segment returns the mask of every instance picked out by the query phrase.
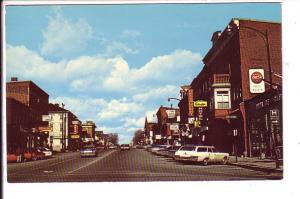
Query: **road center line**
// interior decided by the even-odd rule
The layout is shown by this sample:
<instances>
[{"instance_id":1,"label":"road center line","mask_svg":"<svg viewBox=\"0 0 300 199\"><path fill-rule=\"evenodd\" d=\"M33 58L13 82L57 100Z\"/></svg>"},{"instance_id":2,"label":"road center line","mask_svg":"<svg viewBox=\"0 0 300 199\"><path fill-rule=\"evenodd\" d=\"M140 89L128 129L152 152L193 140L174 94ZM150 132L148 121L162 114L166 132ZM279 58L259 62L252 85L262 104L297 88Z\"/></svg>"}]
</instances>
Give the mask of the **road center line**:
<instances>
[{"instance_id":1,"label":"road center line","mask_svg":"<svg viewBox=\"0 0 300 199\"><path fill-rule=\"evenodd\" d=\"M115 152L117 151L115 150L113 151L111 151L103 156L101 156L101 157L97 159L92 161L93 162L90 162L87 164L72 171L68 172L68 174L74 173L75 172L79 170L87 167L101 160Z\"/></svg>"}]
</instances>

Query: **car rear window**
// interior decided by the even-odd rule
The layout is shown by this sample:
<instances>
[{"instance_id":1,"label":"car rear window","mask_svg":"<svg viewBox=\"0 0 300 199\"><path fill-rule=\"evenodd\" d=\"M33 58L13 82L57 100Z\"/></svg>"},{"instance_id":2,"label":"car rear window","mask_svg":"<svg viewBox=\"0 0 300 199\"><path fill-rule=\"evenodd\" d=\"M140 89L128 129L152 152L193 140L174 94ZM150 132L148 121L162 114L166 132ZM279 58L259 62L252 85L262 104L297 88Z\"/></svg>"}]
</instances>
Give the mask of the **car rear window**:
<instances>
[{"instance_id":1,"label":"car rear window","mask_svg":"<svg viewBox=\"0 0 300 199\"><path fill-rule=\"evenodd\" d=\"M194 151L195 149L195 147L191 146L182 146L184 147L180 148L180 151Z\"/></svg>"}]
</instances>

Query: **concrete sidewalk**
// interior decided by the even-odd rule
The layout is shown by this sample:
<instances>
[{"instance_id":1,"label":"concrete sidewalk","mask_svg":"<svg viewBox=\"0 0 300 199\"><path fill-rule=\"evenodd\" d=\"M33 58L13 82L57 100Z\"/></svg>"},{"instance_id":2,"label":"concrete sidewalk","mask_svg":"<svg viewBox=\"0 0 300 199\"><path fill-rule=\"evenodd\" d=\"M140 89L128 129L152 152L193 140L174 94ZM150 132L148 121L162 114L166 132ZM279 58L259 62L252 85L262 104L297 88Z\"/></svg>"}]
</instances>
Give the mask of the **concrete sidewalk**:
<instances>
[{"instance_id":1,"label":"concrete sidewalk","mask_svg":"<svg viewBox=\"0 0 300 199\"><path fill-rule=\"evenodd\" d=\"M271 173L276 172L282 173L283 171L283 165L281 164L278 169L277 167L276 169L276 161L273 159L262 159L256 158L242 157L238 157L236 163L236 157L234 156L230 156L229 162L228 164L233 166L237 166L250 169L267 172Z\"/></svg>"}]
</instances>

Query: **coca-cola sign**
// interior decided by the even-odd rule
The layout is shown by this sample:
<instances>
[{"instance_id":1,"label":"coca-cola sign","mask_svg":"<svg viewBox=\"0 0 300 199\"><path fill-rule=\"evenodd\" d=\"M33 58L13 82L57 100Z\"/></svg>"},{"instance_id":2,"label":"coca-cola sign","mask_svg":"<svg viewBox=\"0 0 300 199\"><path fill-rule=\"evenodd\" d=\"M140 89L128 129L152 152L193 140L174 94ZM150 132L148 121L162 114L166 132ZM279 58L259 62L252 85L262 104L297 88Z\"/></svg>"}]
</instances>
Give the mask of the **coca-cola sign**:
<instances>
[{"instance_id":1,"label":"coca-cola sign","mask_svg":"<svg viewBox=\"0 0 300 199\"><path fill-rule=\"evenodd\" d=\"M250 93L261 93L265 92L265 82L263 81L264 77L264 69L249 69L250 91Z\"/></svg>"},{"instance_id":2,"label":"coca-cola sign","mask_svg":"<svg viewBox=\"0 0 300 199\"><path fill-rule=\"evenodd\" d=\"M263 75L259 72L254 72L253 74L252 72L251 78L252 82L256 84L257 84L261 83L263 79Z\"/></svg>"}]
</instances>

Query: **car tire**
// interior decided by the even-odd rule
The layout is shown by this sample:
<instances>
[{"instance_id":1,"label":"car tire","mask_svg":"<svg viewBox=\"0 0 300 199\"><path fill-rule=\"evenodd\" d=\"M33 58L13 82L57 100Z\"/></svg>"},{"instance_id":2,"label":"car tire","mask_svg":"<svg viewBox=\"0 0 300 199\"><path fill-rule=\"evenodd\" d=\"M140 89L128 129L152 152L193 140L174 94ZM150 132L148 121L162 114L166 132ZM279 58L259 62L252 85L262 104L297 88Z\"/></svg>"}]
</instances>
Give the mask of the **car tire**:
<instances>
[{"instance_id":1,"label":"car tire","mask_svg":"<svg viewBox=\"0 0 300 199\"><path fill-rule=\"evenodd\" d=\"M208 164L208 159L206 159L208 158L204 159L202 163L204 165L202 166L207 166Z\"/></svg>"},{"instance_id":2,"label":"car tire","mask_svg":"<svg viewBox=\"0 0 300 199\"><path fill-rule=\"evenodd\" d=\"M228 163L228 158L226 157L224 157L222 161L222 164L225 165Z\"/></svg>"}]
</instances>

